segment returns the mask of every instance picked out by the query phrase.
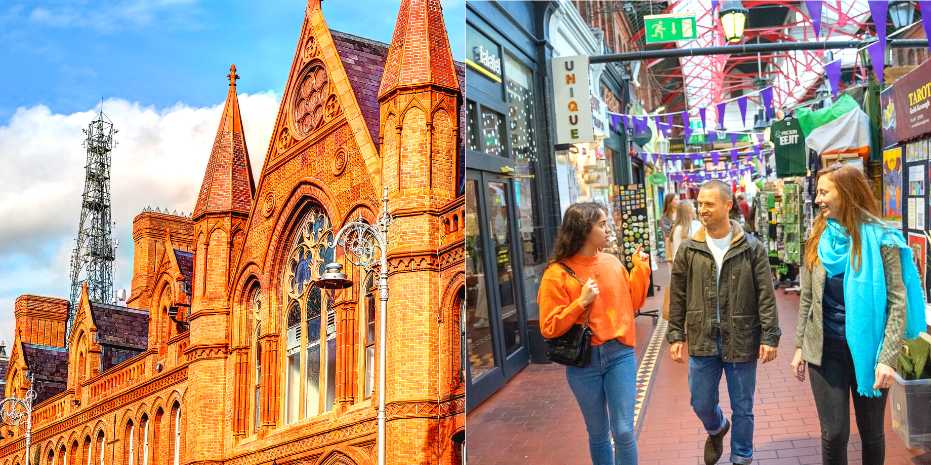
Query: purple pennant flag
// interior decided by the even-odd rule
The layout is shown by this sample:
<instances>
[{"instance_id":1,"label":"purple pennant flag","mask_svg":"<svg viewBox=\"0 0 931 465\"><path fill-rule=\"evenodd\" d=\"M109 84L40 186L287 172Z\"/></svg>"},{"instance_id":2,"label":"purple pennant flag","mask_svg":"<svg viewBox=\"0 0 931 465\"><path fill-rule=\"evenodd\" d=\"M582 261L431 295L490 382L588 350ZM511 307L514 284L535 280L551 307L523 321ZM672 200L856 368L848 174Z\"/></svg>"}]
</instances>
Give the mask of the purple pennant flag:
<instances>
[{"instance_id":1,"label":"purple pennant flag","mask_svg":"<svg viewBox=\"0 0 931 465\"><path fill-rule=\"evenodd\" d=\"M625 115L621 115L621 120L624 126L625 133L629 132L628 125L629 127L628 116Z\"/></svg>"},{"instance_id":2,"label":"purple pennant flag","mask_svg":"<svg viewBox=\"0 0 931 465\"><path fill-rule=\"evenodd\" d=\"M701 162L702 158L699 154L695 153L691 153L690 155L689 153L689 157L693 165L693 166L698 164Z\"/></svg>"},{"instance_id":3,"label":"purple pennant flag","mask_svg":"<svg viewBox=\"0 0 931 465\"><path fill-rule=\"evenodd\" d=\"M886 36L886 26L888 5L889 5L887 0L869 0L868 3L870 11L876 30L876 35L879 40L879 42L883 44L882 49L885 50Z\"/></svg>"},{"instance_id":4,"label":"purple pennant flag","mask_svg":"<svg viewBox=\"0 0 931 465\"><path fill-rule=\"evenodd\" d=\"M666 121L668 126L671 131L674 126L673 117L673 114L667 114L666 117Z\"/></svg>"},{"instance_id":5,"label":"purple pennant flag","mask_svg":"<svg viewBox=\"0 0 931 465\"><path fill-rule=\"evenodd\" d=\"M736 145L737 140L739 136L739 134L737 133L730 133L730 138L732 143L732 147L735 147Z\"/></svg>"},{"instance_id":6,"label":"purple pennant flag","mask_svg":"<svg viewBox=\"0 0 931 465\"><path fill-rule=\"evenodd\" d=\"M703 130L707 133L706 118L706 107L705 109L704 107L699 109L699 112Z\"/></svg>"},{"instance_id":7,"label":"purple pennant flag","mask_svg":"<svg viewBox=\"0 0 931 465\"><path fill-rule=\"evenodd\" d=\"M835 101L837 98L839 87L841 71L841 59L838 59L829 63L824 66L826 75L830 83L831 88Z\"/></svg>"},{"instance_id":8,"label":"purple pennant flag","mask_svg":"<svg viewBox=\"0 0 931 465\"><path fill-rule=\"evenodd\" d=\"M748 97L744 96L737 99L740 112L744 126L746 126L747 103L747 98Z\"/></svg>"},{"instance_id":9,"label":"purple pennant flag","mask_svg":"<svg viewBox=\"0 0 931 465\"><path fill-rule=\"evenodd\" d=\"M611 114L612 123L613 129L616 132L620 132L621 119L621 115L617 114Z\"/></svg>"},{"instance_id":10,"label":"purple pennant flag","mask_svg":"<svg viewBox=\"0 0 931 465\"><path fill-rule=\"evenodd\" d=\"M755 157L758 158L760 157L761 147L760 145L753 145L752 147L755 154Z\"/></svg>"},{"instance_id":11,"label":"purple pennant flag","mask_svg":"<svg viewBox=\"0 0 931 465\"><path fill-rule=\"evenodd\" d=\"M714 165L718 164L720 160L720 156L719 152L715 151L711 151L710 154L711 160Z\"/></svg>"},{"instance_id":12,"label":"purple pennant flag","mask_svg":"<svg viewBox=\"0 0 931 465\"><path fill-rule=\"evenodd\" d=\"M668 154L660 154L660 160L662 164L665 164L668 156Z\"/></svg>"},{"instance_id":13,"label":"purple pennant flag","mask_svg":"<svg viewBox=\"0 0 931 465\"><path fill-rule=\"evenodd\" d=\"M757 133L756 135L758 142L762 143L765 136L765 134L763 133Z\"/></svg>"},{"instance_id":14,"label":"purple pennant flag","mask_svg":"<svg viewBox=\"0 0 931 465\"><path fill-rule=\"evenodd\" d=\"M719 3L719 0L712 0L711 3L711 12L713 13Z\"/></svg>"},{"instance_id":15,"label":"purple pennant flag","mask_svg":"<svg viewBox=\"0 0 931 465\"><path fill-rule=\"evenodd\" d=\"M881 40L868 46L867 47L877 79L881 82L883 82L884 63L884 45Z\"/></svg>"},{"instance_id":16,"label":"purple pennant flag","mask_svg":"<svg viewBox=\"0 0 931 465\"><path fill-rule=\"evenodd\" d=\"M657 153L653 153L652 156L654 165L657 165L658 163L659 156Z\"/></svg>"},{"instance_id":17,"label":"purple pennant flag","mask_svg":"<svg viewBox=\"0 0 931 465\"><path fill-rule=\"evenodd\" d=\"M739 155L739 150L735 148L730 150L731 158L733 163L737 163Z\"/></svg>"},{"instance_id":18,"label":"purple pennant flag","mask_svg":"<svg viewBox=\"0 0 931 465\"><path fill-rule=\"evenodd\" d=\"M717 104L717 109L718 113L717 114L718 126L719 128L723 128L724 116L725 114L726 102L721 102L723 103Z\"/></svg>"},{"instance_id":19,"label":"purple pennant flag","mask_svg":"<svg viewBox=\"0 0 931 465\"><path fill-rule=\"evenodd\" d=\"M688 111L680 113L683 121L684 137L687 143L690 138L692 131L690 127L689 116Z\"/></svg>"},{"instance_id":20,"label":"purple pennant flag","mask_svg":"<svg viewBox=\"0 0 931 465\"><path fill-rule=\"evenodd\" d=\"M815 36L816 38L820 38L820 34L822 13L822 0L807 0L805 1L813 27Z\"/></svg>"},{"instance_id":21,"label":"purple pennant flag","mask_svg":"<svg viewBox=\"0 0 931 465\"><path fill-rule=\"evenodd\" d=\"M710 144L713 146L715 142L716 134L715 130L710 132L708 132L708 135L710 140Z\"/></svg>"},{"instance_id":22,"label":"purple pennant flag","mask_svg":"<svg viewBox=\"0 0 931 465\"><path fill-rule=\"evenodd\" d=\"M922 13L927 14L926 12L931 12L931 0L919 0L918 3ZM928 21L922 20L922 26L924 30L929 41L929 46L931 46L931 20Z\"/></svg>"},{"instance_id":23,"label":"purple pennant flag","mask_svg":"<svg viewBox=\"0 0 931 465\"><path fill-rule=\"evenodd\" d=\"M772 111L773 97L773 91L772 87L767 87L761 91L761 94L765 109L769 120L773 117Z\"/></svg>"}]
</instances>

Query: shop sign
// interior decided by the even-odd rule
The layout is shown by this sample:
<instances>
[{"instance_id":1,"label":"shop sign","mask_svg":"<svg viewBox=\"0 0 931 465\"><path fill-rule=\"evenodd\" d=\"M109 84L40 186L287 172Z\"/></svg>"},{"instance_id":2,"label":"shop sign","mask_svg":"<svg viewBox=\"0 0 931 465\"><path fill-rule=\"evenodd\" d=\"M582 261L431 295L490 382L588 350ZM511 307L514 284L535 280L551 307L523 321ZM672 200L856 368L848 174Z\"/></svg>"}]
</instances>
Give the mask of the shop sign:
<instances>
[{"instance_id":1,"label":"shop sign","mask_svg":"<svg viewBox=\"0 0 931 465\"><path fill-rule=\"evenodd\" d=\"M673 138L669 140L669 153L682 153L686 152L685 143L684 138Z\"/></svg>"},{"instance_id":2,"label":"shop sign","mask_svg":"<svg viewBox=\"0 0 931 465\"><path fill-rule=\"evenodd\" d=\"M471 55L466 57L466 63L472 68L484 76L496 82L501 83L502 69L499 46L480 33L470 29L467 35L467 47Z\"/></svg>"},{"instance_id":3,"label":"shop sign","mask_svg":"<svg viewBox=\"0 0 931 465\"><path fill-rule=\"evenodd\" d=\"M646 31L646 43L651 44L693 39L697 37L696 19L694 14L672 14L670 15L652 15L644 17L644 27Z\"/></svg>"},{"instance_id":4,"label":"shop sign","mask_svg":"<svg viewBox=\"0 0 931 465\"><path fill-rule=\"evenodd\" d=\"M588 57L584 55L577 56L557 57L552 59L556 124L556 143L561 144L587 142L594 142L594 135L592 123L593 113L590 104L586 105L590 99L589 84Z\"/></svg>"},{"instance_id":5,"label":"shop sign","mask_svg":"<svg viewBox=\"0 0 931 465\"><path fill-rule=\"evenodd\" d=\"M666 176L662 173L657 172L648 176L648 183L655 185L661 185L665 184L667 180Z\"/></svg>"},{"instance_id":6,"label":"shop sign","mask_svg":"<svg viewBox=\"0 0 931 465\"><path fill-rule=\"evenodd\" d=\"M604 102L596 96L592 95L591 97L592 117L592 123L596 136L605 138L609 137L608 131L609 132L607 120L607 116L605 112L605 102Z\"/></svg>"},{"instance_id":7,"label":"shop sign","mask_svg":"<svg viewBox=\"0 0 931 465\"><path fill-rule=\"evenodd\" d=\"M892 98L884 100L885 91L881 95L881 105L884 136L888 130L886 126L895 131L897 141L902 141L914 138L931 132L931 61L926 61L895 82L892 87ZM890 141L886 140L884 145L889 146Z\"/></svg>"}]
</instances>

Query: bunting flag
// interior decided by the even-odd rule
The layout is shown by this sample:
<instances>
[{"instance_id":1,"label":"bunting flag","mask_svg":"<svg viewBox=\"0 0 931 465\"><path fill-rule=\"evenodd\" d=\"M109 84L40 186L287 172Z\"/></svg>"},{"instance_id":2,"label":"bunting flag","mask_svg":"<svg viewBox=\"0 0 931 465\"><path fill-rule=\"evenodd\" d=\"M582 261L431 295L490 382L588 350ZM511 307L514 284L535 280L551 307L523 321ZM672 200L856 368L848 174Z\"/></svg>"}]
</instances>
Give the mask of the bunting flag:
<instances>
[{"instance_id":1,"label":"bunting flag","mask_svg":"<svg viewBox=\"0 0 931 465\"><path fill-rule=\"evenodd\" d=\"M725 111L726 105L726 101L721 103L717 104L717 112L718 128L723 128L724 126L723 122L724 122Z\"/></svg>"},{"instance_id":2,"label":"bunting flag","mask_svg":"<svg viewBox=\"0 0 931 465\"><path fill-rule=\"evenodd\" d=\"M837 98L840 83L841 67L841 58L828 63L824 66L825 72L830 84L834 99L835 101Z\"/></svg>"},{"instance_id":3,"label":"bunting flag","mask_svg":"<svg viewBox=\"0 0 931 465\"><path fill-rule=\"evenodd\" d=\"M822 0L807 0L805 1L812 24L814 32L816 38L820 38L820 34L822 13Z\"/></svg>"},{"instance_id":4,"label":"bunting flag","mask_svg":"<svg viewBox=\"0 0 931 465\"><path fill-rule=\"evenodd\" d=\"M715 143L716 133L715 131L712 131L707 133L708 137L709 135L709 142L712 147L713 147L714 143Z\"/></svg>"},{"instance_id":5,"label":"bunting flag","mask_svg":"<svg viewBox=\"0 0 931 465\"><path fill-rule=\"evenodd\" d=\"M756 158L759 158L761 154L761 146L759 145L755 145L751 148L753 148L754 154Z\"/></svg>"},{"instance_id":6,"label":"bunting flag","mask_svg":"<svg viewBox=\"0 0 931 465\"><path fill-rule=\"evenodd\" d=\"M711 10L712 14L717 7L719 3L719 0L712 0L711 3Z\"/></svg>"},{"instance_id":7,"label":"bunting flag","mask_svg":"<svg viewBox=\"0 0 931 465\"><path fill-rule=\"evenodd\" d=\"M673 114L667 114L666 117L666 122L670 131L674 128Z\"/></svg>"},{"instance_id":8,"label":"bunting flag","mask_svg":"<svg viewBox=\"0 0 931 465\"><path fill-rule=\"evenodd\" d=\"M713 151L711 152L710 153L710 157L713 164L716 165L720 162L720 156L719 152Z\"/></svg>"},{"instance_id":9,"label":"bunting flag","mask_svg":"<svg viewBox=\"0 0 931 465\"><path fill-rule=\"evenodd\" d=\"M737 163L739 155L739 150L735 148L730 150L731 158L731 159L733 163Z\"/></svg>"},{"instance_id":10,"label":"bunting flag","mask_svg":"<svg viewBox=\"0 0 931 465\"><path fill-rule=\"evenodd\" d=\"M922 26L925 32L929 42L929 47L931 47L931 19L927 20L922 19ZM931 12L931 0L919 0L918 2L921 12Z\"/></svg>"},{"instance_id":11,"label":"bunting flag","mask_svg":"<svg viewBox=\"0 0 931 465\"><path fill-rule=\"evenodd\" d=\"M616 114L611 114L612 125L615 132L620 132L621 116L622 115ZM625 126L625 132L626 130L626 124Z\"/></svg>"},{"instance_id":12,"label":"bunting flag","mask_svg":"<svg viewBox=\"0 0 931 465\"><path fill-rule=\"evenodd\" d=\"M702 159L701 155L700 155L696 153L689 153L689 158L692 164L696 165L700 163Z\"/></svg>"},{"instance_id":13,"label":"bunting flag","mask_svg":"<svg viewBox=\"0 0 931 465\"><path fill-rule=\"evenodd\" d=\"M730 138L732 143L732 147L736 147L737 140L739 136L739 134L737 133L730 133Z\"/></svg>"},{"instance_id":14,"label":"bunting flag","mask_svg":"<svg viewBox=\"0 0 931 465\"><path fill-rule=\"evenodd\" d=\"M699 112L703 131L707 132L706 117L706 108L703 107L699 109Z\"/></svg>"},{"instance_id":15,"label":"bunting flag","mask_svg":"<svg viewBox=\"0 0 931 465\"><path fill-rule=\"evenodd\" d=\"M737 100L742 120L744 127L746 127L746 121L747 107L748 99L746 96L742 96Z\"/></svg>"},{"instance_id":16,"label":"bunting flag","mask_svg":"<svg viewBox=\"0 0 931 465\"><path fill-rule=\"evenodd\" d=\"M876 37L880 40L878 41L881 45L880 50L885 51L886 43L886 28L888 4L888 0L869 0L868 3L871 16L873 20L876 31Z\"/></svg>"},{"instance_id":17,"label":"bunting flag","mask_svg":"<svg viewBox=\"0 0 931 465\"><path fill-rule=\"evenodd\" d=\"M773 102L773 91L771 86L767 88L762 90L760 94L762 98L768 119L772 119L774 115L773 114L772 106Z\"/></svg>"},{"instance_id":18,"label":"bunting flag","mask_svg":"<svg viewBox=\"0 0 931 465\"><path fill-rule=\"evenodd\" d=\"M880 40L866 47L868 52L877 78L879 82L883 82L884 62L884 44Z\"/></svg>"},{"instance_id":19,"label":"bunting flag","mask_svg":"<svg viewBox=\"0 0 931 465\"><path fill-rule=\"evenodd\" d=\"M659 157L660 158L658 153L654 153L652 159L653 157L653 161L654 165L657 165L659 161Z\"/></svg>"},{"instance_id":20,"label":"bunting flag","mask_svg":"<svg viewBox=\"0 0 931 465\"><path fill-rule=\"evenodd\" d=\"M623 123L625 131L625 133L628 133L629 131L629 127L628 116L626 115L621 115L621 119Z\"/></svg>"},{"instance_id":21,"label":"bunting flag","mask_svg":"<svg viewBox=\"0 0 931 465\"><path fill-rule=\"evenodd\" d=\"M687 142L689 140L692 133L692 128L691 130L689 119L689 115L687 111L681 113L683 122L684 132L684 137Z\"/></svg>"},{"instance_id":22,"label":"bunting flag","mask_svg":"<svg viewBox=\"0 0 931 465\"><path fill-rule=\"evenodd\" d=\"M762 143L765 136L765 134L761 133L757 133L756 136L758 142Z\"/></svg>"}]
</instances>

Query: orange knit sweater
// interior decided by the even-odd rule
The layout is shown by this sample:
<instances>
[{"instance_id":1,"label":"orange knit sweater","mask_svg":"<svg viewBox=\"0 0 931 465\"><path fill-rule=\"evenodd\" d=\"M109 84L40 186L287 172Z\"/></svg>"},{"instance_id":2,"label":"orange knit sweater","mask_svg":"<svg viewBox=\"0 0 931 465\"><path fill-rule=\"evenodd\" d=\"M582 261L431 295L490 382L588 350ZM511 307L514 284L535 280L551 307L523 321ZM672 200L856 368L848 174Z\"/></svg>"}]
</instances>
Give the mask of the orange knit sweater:
<instances>
[{"instance_id":1,"label":"orange knit sweater","mask_svg":"<svg viewBox=\"0 0 931 465\"><path fill-rule=\"evenodd\" d=\"M613 338L630 347L635 345L634 312L643 306L649 286L650 266L634 256L634 268L631 275L615 256L599 252L595 257L575 255L563 261L584 281L593 278L598 283L599 293L591 304L590 326L593 332L592 345L600 345ZM541 331L544 337L555 337L563 334L575 324L582 324L587 310L578 303L581 293L582 285L559 265L552 265L544 273L538 295Z\"/></svg>"}]
</instances>

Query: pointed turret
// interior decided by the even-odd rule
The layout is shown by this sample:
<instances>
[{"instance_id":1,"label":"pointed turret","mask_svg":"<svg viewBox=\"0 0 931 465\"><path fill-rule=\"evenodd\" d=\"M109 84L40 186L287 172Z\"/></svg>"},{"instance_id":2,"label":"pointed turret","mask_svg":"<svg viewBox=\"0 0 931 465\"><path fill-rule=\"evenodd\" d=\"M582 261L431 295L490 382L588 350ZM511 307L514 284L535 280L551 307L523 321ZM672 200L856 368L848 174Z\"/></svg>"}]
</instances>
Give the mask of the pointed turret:
<instances>
[{"instance_id":1,"label":"pointed turret","mask_svg":"<svg viewBox=\"0 0 931 465\"><path fill-rule=\"evenodd\" d=\"M442 9L439 0L403 0L394 32L378 96L379 100L397 89L434 85L446 88L458 93L459 87L443 19Z\"/></svg>"},{"instance_id":2,"label":"pointed turret","mask_svg":"<svg viewBox=\"0 0 931 465\"><path fill-rule=\"evenodd\" d=\"M236 68L233 64L228 77L230 81L228 94L220 123L193 216L194 222L208 213L238 213L249 215L255 188L243 130L236 88L236 80L240 78L236 73Z\"/></svg>"}]
</instances>

